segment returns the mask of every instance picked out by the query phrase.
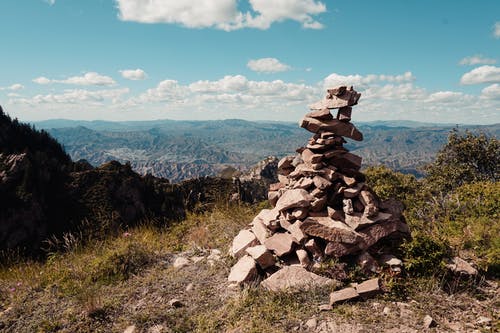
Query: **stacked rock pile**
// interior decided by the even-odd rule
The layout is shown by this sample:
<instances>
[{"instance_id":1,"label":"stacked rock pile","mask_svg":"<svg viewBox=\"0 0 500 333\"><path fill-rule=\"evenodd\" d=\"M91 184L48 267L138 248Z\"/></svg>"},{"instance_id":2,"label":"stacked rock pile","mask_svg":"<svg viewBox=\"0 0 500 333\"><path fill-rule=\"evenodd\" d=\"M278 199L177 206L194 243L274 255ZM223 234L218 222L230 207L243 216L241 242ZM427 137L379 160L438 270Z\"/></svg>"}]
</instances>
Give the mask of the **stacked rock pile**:
<instances>
[{"instance_id":1,"label":"stacked rock pile","mask_svg":"<svg viewBox=\"0 0 500 333\"><path fill-rule=\"evenodd\" d=\"M231 254L240 260L231 269L229 281L239 283L268 278L261 283L269 289L278 289L273 281L287 279L286 283L281 281L280 286L292 286L291 277L295 273L301 276L298 282L321 281L322 277L313 273L327 258L337 258L341 261L355 262L365 270L378 272L380 263L401 263L388 252L388 247L379 246L385 240L399 240L409 235L409 230L402 216L402 205L393 200L381 202L365 182L365 176L359 170L361 166L361 157L351 153L343 145L347 138L359 141L363 139L362 133L350 122L352 106L357 104L361 94L350 87L341 86L327 91L326 98L310 106L311 110L300 122L300 126L313 133L306 146L297 149L297 155L283 158L278 164L278 182L270 185L268 197L273 209L263 209L250 224L248 229L242 230L233 240ZM330 109L339 109L335 119L331 113Z\"/></svg>"}]
</instances>

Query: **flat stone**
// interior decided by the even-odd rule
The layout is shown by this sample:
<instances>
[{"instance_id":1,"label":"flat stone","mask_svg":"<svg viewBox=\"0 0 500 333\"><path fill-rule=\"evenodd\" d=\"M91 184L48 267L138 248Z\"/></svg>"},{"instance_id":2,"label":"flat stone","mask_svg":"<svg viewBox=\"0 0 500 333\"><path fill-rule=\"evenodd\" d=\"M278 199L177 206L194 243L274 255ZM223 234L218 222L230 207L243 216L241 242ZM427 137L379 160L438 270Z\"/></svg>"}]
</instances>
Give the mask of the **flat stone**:
<instances>
[{"instance_id":1,"label":"flat stone","mask_svg":"<svg viewBox=\"0 0 500 333\"><path fill-rule=\"evenodd\" d=\"M300 244L301 243L307 238L306 236L300 228L303 222L299 221L294 222L296 223L291 224L286 228L285 228L291 235L295 242Z\"/></svg>"},{"instance_id":2,"label":"flat stone","mask_svg":"<svg viewBox=\"0 0 500 333\"><path fill-rule=\"evenodd\" d=\"M331 257L340 258L344 256L358 252L360 250L360 246L357 244L348 244L337 242L329 242L325 247L325 252L324 250L325 255Z\"/></svg>"},{"instance_id":3,"label":"flat stone","mask_svg":"<svg viewBox=\"0 0 500 333\"><path fill-rule=\"evenodd\" d=\"M182 257L177 257L173 263L173 267L177 269L179 269L183 267L187 266L190 264L190 260L188 258Z\"/></svg>"},{"instance_id":4,"label":"flat stone","mask_svg":"<svg viewBox=\"0 0 500 333\"><path fill-rule=\"evenodd\" d=\"M318 325L317 320L316 318L312 318L310 319L305 322L305 326L310 329L315 329L317 326Z\"/></svg>"},{"instance_id":5,"label":"flat stone","mask_svg":"<svg viewBox=\"0 0 500 333\"><path fill-rule=\"evenodd\" d=\"M294 190L295 189L306 189L310 187L314 184L313 179L309 177L305 177L300 179L293 185Z\"/></svg>"},{"instance_id":6,"label":"flat stone","mask_svg":"<svg viewBox=\"0 0 500 333\"><path fill-rule=\"evenodd\" d=\"M332 242L339 242L347 244L356 244L363 241L362 237L349 227L340 221L335 221L328 217L323 218L321 217L309 217L301 224L301 230L306 234L312 236L319 237Z\"/></svg>"},{"instance_id":7,"label":"flat stone","mask_svg":"<svg viewBox=\"0 0 500 333\"><path fill-rule=\"evenodd\" d=\"M279 198L279 194L278 191L269 191L268 194L268 200L271 206L276 206L276 204Z\"/></svg>"},{"instance_id":8,"label":"flat stone","mask_svg":"<svg viewBox=\"0 0 500 333\"><path fill-rule=\"evenodd\" d=\"M315 197L315 198L319 198L325 196L326 194L326 192L322 190L316 188L311 192L309 193Z\"/></svg>"},{"instance_id":9,"label":"flat stone","mask_svg":"<svg viewBox=\"0 0 500 333\"><path fill-rule=\"evenodd\" d=\"M241 230L238 234L233 240L231 251L231 255L234 257L239 258L244 255L245 251L247 248L258 244L258 240L253 232L249 230Z\"/></svg>"},{"instance_id":10,"label":"flat stone","mask_svg":"<svg viewBox=\"0 0 500 333\"><path fill-rule=\"evenodd\" d=\"M292 189L283 193L276 203L276 207L279 211L283 211L291 208L300 207L309 207L311 203L315 198L306 191L302 189Z\"/></svg>"},{"instance_id":11,"label":"flat stone","mask_svg":"<svg viewBox=\"0 0 500 333\"><path fill-rule=\"evenodd\" d=\"M311 265L311 262L308 255L307 251L302 249L300 249L296 251L296 254L299 261L302 266L302 267L307 268Z\"/></svg>"},{"instance_id":12,"label":"flat stone","mask_svg":"<svg viewBox=\"0 0 500 333\"><path fill-rule=\"evenodd\" d=\"M230 273L228 277L228 281L240 284L240 283L244 283L253 281L258 278L257 268L255 260L251 256L246 255L241 257L237 263L232 267Z\"/></svg>"},{"instance_id":13,"label":"flat stone","mask_svg":"<svg viewBox=\"0 0 500 333\"><path fill-rule=\"evenodd\" d=\"M295 208L292 212L291 214L295 219L300 220L301 220L307 217L308 213L308 209L306 208Z\"/></svg>"},{"instance_id":14,"label":"flat stone","mask_svg":"<svg viewBox=\"0 0 500 333\"><path fill-rule=\"evenodd\" d=\"M334 284L335 280L323 277L308 271L304 268L300 266L285 266L265 280L261 282L262 287L270 291L297 290L303 290L305 291L316 287Z\"/></svg>"},{"instance_id":15,"label":"flat stone","mask_svg":"<svg viewBox=\"0 0 500 333\"><path fill-rule=\"evenodd\" d=\"M258 245L256 246L247 248L246 253L252 257L262 269L265 269L272 266L276 263L276 259L275 258L270 251L268 251L266 247L263 245Z\"/></svg>"},{"instance_id":16,"label":"flat stone","mask_svg":"<svg viewBox=\"0 0 500 333\"><path fill-rule=\"evenodd\" d=\"M352 107L348 106L345 107L343 107L339 108L337 115L337 119L341 121L351 121Z\"/></svg>"},{"instance_id":17,"label":"flat stone","mask_svg":"<svg viewBox=\"0 0 500 333\"><path fill-rule=\"evenodd\" d=\"M278 174L278 178L279 182L285 184L285 186L289 184L289 180L288 177L281 174ZM290 173L290 174L294 172L294 171Z\"/></svg>"},{"instance_id":18,"label":"flat stone","mask_svg":"<svg viewBox=\"0 0 500 333\"><path fill-rule=\"evenodd\" d=\"M391 267L395 267L396 266L401 267L403 264L402 260L391 254L383 254L379 259L379 263L382 265L386 265Z\"/></svg>"},{"instance_id":19,"label":"flat stone","mask_svg":"<svg viewBox=\"0 0 500 333\"><path fill-rule=\"evenodd\" d=\"M323 252L317 243L314 239L309 239L304 245L308 252L312 254L314 260L321 260L323 257Z\"/></svg>"},{"instance_id":20,"label":"flat stone","mask_svg":"<svg viewBox=\"0 0 500 333\"><path fill-rule=\"evenodd\" d=\"M327 120L321 120L305 116L300 122L299 125L309 131L315 133L322 131L329 131L333 132L337 135L345 137L350 138L357 141L363 141L363 135L353 124L344 122L337 119Z\"/></svg>"},{"instance_id":21,"label":"flat stone","mask_svg":"<svg viewBox=\"0 0 500 333\"><path fill-rule=\"evenodd\" d=\"M254 219L253 225L252 225L251 229L253 233L257 239L260 244L263 244L268 237L270 236L270 232L266 225L259 219Z\"/></svg>"},{"instance_id":22,"label":"flat stone","mask_svg":"<svg viewBox=\"0 0 500 333\"><path fill-rule=\"evenodd\" d=\"M293 156L287 156L283 158L278 162L278 170L288 169L292 168L293 170L293 166L292 163L295 157Z\"/></svg>"},{"instance_id":23,"label":"flat stone","mask_svg":"<svg viewBox=\"0 0 500 333\"><path fill-rule=\"evenodd\" d=\"M355 289L360 296L365 298L374 296L375 295L381 292L380 287L380 283L379 278L372 278L374 279L367 280L357 285Z\"/></svg>"},{"instance_id":24,"label":"flat stone","mask_svg":"<svg viewBox=\"0 0 500 333\"><path fill-rule=\"evenodd\" d=\"M328 199L326 195L324 197L318 198L311 203L310 211L315 212L323 211L326 207L327 201Z\"/></svg>"},{"instance_id":25,"label":"flat stone","mask_svg":"<svg viewBox=\"0 0 500 333\"><path fill-rule=\"evenodd\" d=\"M301 156L303 161L307 163L313 164L320 163L323 157L323 155L321 154L317 154L313 153L310 149L306 149L302 152Z\"/></svg>"},{"instance_id":26,"label":"flat stone","mask_svg":"<svg viewBox=\"0 0 500 333\"><path fill-rule=\"evenodd\" d=\"M309 149L316 150L323 150L329 148L325 145L314 142L312 143L308 143L306 147Z\"/></svg>"},{"instance_id":27,"label":"flat stone","mask_svg":"<svg viewBox=\"0 0 500 333\"><path fill-rule=\"evenodd\" d=\"M359 214L361 215L359 219L358 224L354 229L357 230L361 229L373 224L388 220L392 218L392 214L388 213L378 212L375 216L369 217L364 214Z\"/></svg>"},{"instance_id":28,"label":"flat stone","mask_svg":"<svg viewBox=\"0 0 500 333\"><path fill-rule=\"evenodd\" d=\"M326 109L319 110L315 110L311 112L306 114L306 116L313 118L324 120L329 120L333 119L333 115L331 114L329 109L325 108Z\"/></svg>"},{"instance_id":29,"label":"flat stone","mask_svg":"<svg viewBox=\"0 0 500 333\"><path fill-rule=\"evenodd\" d=\"M359 170L361 166L362 162L362 158L360 156L347 152L344 153L339 155L332 158L328 159L328 163L340 169L348 169Z\"/></svg>"},{"instance_id":30,"label":"flat stone","mask_svg":"<svg viewBox=\"0 0 500 333\"><path fill-rule=\"evenodd\" d=\"M363 237L365 245L364 249L369 248L380 240L384 238L394 238L401 239L405 237L409 236L410 233L407 224L399 220L392 219L383 221L362 229L357 232Z\"/></svg>"},{"instance_id":31,"label":"flat stone","mask_svg":"<svg viewBox=\"0 0 500 333\"><path fill-rule=\"evenodd\" d=\"M337 303L343 302L355 299L359 297L359 295L355 288L348 287L350 288L345 288L331 293L330 296L330 306L332 306Z\"/></svg>"},{"instance_id":32,"label":"flat stone","mask_svg":"<svg viewBox=\"0 0 500 333\"><path fill-rule=\"evenodd\" d=\"M329 96L326 98L331 98L331 96L340 96L346 92L347 88L347 86L339 86L333 88L327 89L327 92Z\"/></svg>"},{"instance_id":33,"label":"flat stone","mask_svg":"<svg viewBox=\"0 0 500 333\"><path fill-rule=\"evenodd\" d=\"M430 315L426 315L423 320L423 327L425 328L429 328L437 326L437 324L434 320Z\"/></svg>"},{"instance_id":34,"label":"flat stone","mask_svg":"<svg viewBox=\"0 0 500 333\"><path fill-rule=\"evenodd\" d=\"M269 191L278 191L280 189L285 187L286 185L280 182L278 182L276 183L270 184L269 189Z\"/></svg>"},{"instance_id":35,"label":"flat stone","mask_svg":"<svg viewBox=\"0 0 500 333\"><path fill-rule=\"evenodd\" d=\"M275 254L280 257L285 255L291 252L293 248L294 241L292 236L287 233L276 233L265 241L264 244L268 250L272 251Z\"/></svg>"},{"instance_id":36,"label":"flat stone","mask_svg":"<svg viewBox=\"0 0 500 333\"><path fill-rule=\"evenodd\" d=\"M359 195L359 198L362 204L365 206L364 210L364 214L369 217L374 216L378 213L379 210L377 206L377 202L374 195L369 191L367 190L362 190Z\"/></svg>"},{"instance_id":37,"label":"flat stone","mask_svg":"<svg viewBox=\"0 0 500 333\"><path fill-rule=\"evenodd\" d=\"M262 209L254 219L252 223L253 223L257 220L260 220L265 226L269 226L271 222L277 220L279 216L280 212L277 208L272 208L274 209Z\"/></svg>"},{"instance_id":38,"label":"flat stone","mask_svg":"<svg viewBox=\"0 0 500 333\"><path fill-rule=\"evenodd\" d=\"M455 273L467 275L477 275L478 271L470 264L466 261L462 259L459 257L456 257L449 259L447 264L446 267Z\"/></svg>"},{"instance_id":39,"label":"flat stone","mask_svg":"<svg viewBox=\"0 0 500 333\"><path fill-rule=\"evenodd\" d=\"M342 210L338 210L331 207L327 207L327 215L334 220L339 221L344 221L345 219L344 215Z\"/></svg>"},{"instance_id":40,"label":"flat stone","mask_svg":"<svg viewBox=\"0 0 500 333\"><path fill-rule=\"evenodd\" d=\"M313 182L315 186L315 187L321 190L325 190L330 187L332 186L332 182L320 176L316 176L313 178Z\"/></svg>"},{"instance_id":41,"label":"flat stone","mask_svg":"<svg viewBox=\"0 0 500 333\"><path fill-rule=\"evenodd\" d=\"M334 109L343 107L356 105L358 101L361 96L361 94L353 90L347 90L342 94L337 96L332 94L326 95L328 97L315 103L310 105L309 108L312 110L321 110L326 108L330 109Z\"/></svg>"},{"instance_id":42,"label":"flat stone","mask_svg":"<svg viewBox=\"0 0 500 333\"><path fill-rule=\"evenodd\" d=\"M131 325L127 327L123 332L124 333L135 333L136 331L136 327L135 325Z\"/></svg>"},{"instance_id":43,"label":"flat stone","mask_svg":"<svg viewBox=\"0 0 500 333\"><path fill-rule=\"evenodd\" d=\"M318 310L321 311L328 311L332 310L332 306L329 304L322 304L318 306Z\"/></svg>"},{"instance_id":44,"label":"flat stone","mask_svg":"<svg viewBox=\"0 0 500 333\"><path fill-rule=\"evenodd\" d=\"M353 198L357 196L361 191L364 185L364 183L360 183L353 187L345 188L343 192L344 197L349 198Z\"/></svg>"}]
</instances>

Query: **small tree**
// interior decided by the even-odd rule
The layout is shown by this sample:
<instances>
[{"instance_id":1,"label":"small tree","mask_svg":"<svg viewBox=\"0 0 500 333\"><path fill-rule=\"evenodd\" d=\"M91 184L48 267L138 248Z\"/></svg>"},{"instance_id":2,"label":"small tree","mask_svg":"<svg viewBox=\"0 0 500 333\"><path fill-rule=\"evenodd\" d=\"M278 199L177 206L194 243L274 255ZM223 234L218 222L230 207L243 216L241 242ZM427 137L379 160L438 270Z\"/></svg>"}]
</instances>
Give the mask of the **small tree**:
<instances>
[{"instance_id":1,"label":"small tree","mask_svg":"<svg viewBox=\"0 0 500 333\"><path fill-rule=\"evenodd\" d=\"M447 192L466 183L481 181L488 181L495 182L499 179L500 159L500 145L498 140L494 137L489 137L483 133L477 134L467 131L463 134L459 133L457 129L453 129L449 135L447 144L439 151L434 162L425 169L428 173L427 180L432 189L438 191Z\"/></svg>"}]
</instances>

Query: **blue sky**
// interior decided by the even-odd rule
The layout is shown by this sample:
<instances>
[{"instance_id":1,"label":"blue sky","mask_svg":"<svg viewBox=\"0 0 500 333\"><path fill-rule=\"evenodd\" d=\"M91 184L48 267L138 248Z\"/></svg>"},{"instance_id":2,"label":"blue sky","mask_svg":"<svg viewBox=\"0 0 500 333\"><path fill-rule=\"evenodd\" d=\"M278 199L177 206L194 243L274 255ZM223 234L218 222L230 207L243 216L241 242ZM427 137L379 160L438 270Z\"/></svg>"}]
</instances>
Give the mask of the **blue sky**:
<instances>
[{"instance_id":1,"label":"blue sky","mask_svg":"<svg viewBox=\"0 0 500 333\"><path fill-rule=\"evenodd\" d=\"M500 122L500 1L490 0L469 1L445 0L329 1L311 0L71 0L1 0L0 5L0 103L9 114L26 121L56 118L125 120L174 119L216 119L233 118L296 121L308 110L307 105L323 97L326 87L347 83L363 93L360 102L354 109L354 121L406 119L432 122L489 124Z\"/></svg>"}]
</instances>

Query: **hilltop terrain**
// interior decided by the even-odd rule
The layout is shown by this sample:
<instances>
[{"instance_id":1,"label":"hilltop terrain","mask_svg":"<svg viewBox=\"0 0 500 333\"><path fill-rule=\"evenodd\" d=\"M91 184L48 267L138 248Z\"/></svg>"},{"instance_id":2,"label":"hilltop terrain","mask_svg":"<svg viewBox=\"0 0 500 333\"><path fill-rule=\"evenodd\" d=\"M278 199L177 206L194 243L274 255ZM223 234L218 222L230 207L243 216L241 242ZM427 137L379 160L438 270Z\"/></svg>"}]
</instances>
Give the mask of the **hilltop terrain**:
<instances>
[{"instance_id":1,"label":"hilltop terrain","mask_svg":"<svg viewBox=\"0 0 500 333\"><path fill-rule=\"evenodd\" d=\"M142 174L150 173L176 182L189 178L210 175L217 175L224 167L231 166L237 169L246 169L270 155L281 157L290 154L307 140L307 134L294 123L278 122L253 122L241 120L201 121L176 121L168 120L137 122L119 122L53 120L35 123L35 127L45 129L60 142L74 160L85 159L93 165L98 165L111 160L123 162L130 161L133 169ZM414 174L418 176L422 175L421 167L431 161L439 149L444 143L453 125L426 124L407 121L388 122L360 123L359 128L365 135L365 142L350 142L345 146L354 153L363 157L363 165L386 165L397 171ZM467 128L498 136L500 132L500 124L485 126L459 126L460 130Z\"/></svg>"},{"instance_id":2,"label":"hilltop terrain","mask_svg":"<svg viewBox=\"0 0 500 333\"><path fill-rule=\"evenodd\" d=\"M235 259L227 255L231 240L262 208L270 207L263 200L262 187L244 183L245 177L261 178L276 168L276 160L262 162L243 178L239 187L230 178L197 178L174 185L164 179L139 175L129 165L113 161L95 168L83 162L72 162L58 143L45 132L37 131L6 116L0 117L0 185L3 204L0 206L0 231L16 240L27 230L36 235L36 245L44 244L42 256L34 258L15 251L3 251L0 257L0 332L492 332L500 329L499 300L500 234L498 197L499 159L498 139L475 134L452 132L430 166L428 175L420 180L412 175L395 172L387 167L370 167L365 170L367 183L380 199L400 199L406 207L404 215L414 238L406 240L397 254L404 261L404 269L397 273L386 267L379 273L384 293L374 298L337 305L327 310L321 306L328 301L328 293L371 277L350 264L345 267L347 274L338 277L338 284L306 292L270 292L251 284L242 288L231 288L226 280ZM335 276L338 263L334 259L321 262L319 268L326 276ZM450 259L460 255L472 269L466 274L450 264ZM68 228L75 221L80 228ZM239 198L231 200L236 189Z\"/></svg>"}]
</instances>

